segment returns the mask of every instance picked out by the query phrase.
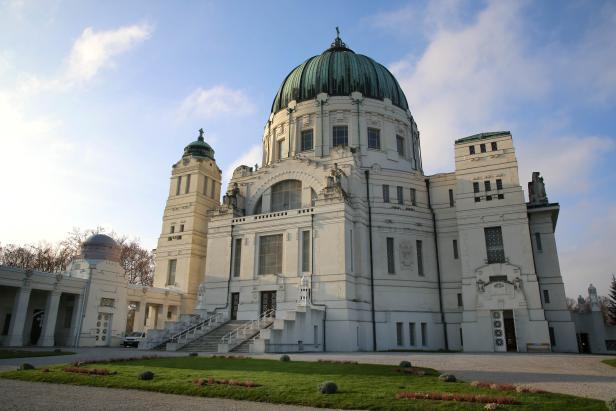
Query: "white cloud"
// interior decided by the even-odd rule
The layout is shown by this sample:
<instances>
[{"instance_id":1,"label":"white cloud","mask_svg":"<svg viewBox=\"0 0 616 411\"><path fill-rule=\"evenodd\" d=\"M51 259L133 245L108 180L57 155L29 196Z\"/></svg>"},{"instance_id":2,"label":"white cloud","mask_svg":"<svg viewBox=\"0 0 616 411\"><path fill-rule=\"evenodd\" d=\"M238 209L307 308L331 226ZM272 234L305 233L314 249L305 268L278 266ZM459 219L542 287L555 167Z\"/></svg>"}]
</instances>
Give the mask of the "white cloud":
<instances>
[{"instance_id":1,"label":"white cloud","mask_svg":"<svg viewBox=\"0 0 616 411\"><path fill-rule=\"evenodd\" d=\"M239 115L252 113L254 110L254 106L247 95L242 90L234 90L222 85L218 85L208 89L198 88L185 98L180 105L177 112L180 119L184 119L190 117L196 118L209 119L222 115L228 115L232 114Z\"/></svg>"},{"instance_id":2,"label":"white cloud","mask_svg":"<svg viewBox=\"0 0 616 411\"><path fill-rule=\"evenodd\" d=\"M152 32L152 27L147 24L138 24L133 26L122 27L115 30L101 31L95 32L92 27L87 27L73 45L68 61L66 77L69 81L86 81L92 79L102 68L113 66L113 57L129 50L150 37Z\"/></svg>"},{"instance_id":3,"label":"white cloud","mask_svg":"<svg viewBox=\"0 0 616 411\"><path fill-rule=\"evenodd\" d=\"M259 164L262 159L262 145L254 145L245 152L236 160L227 167L225 169L223 172L223 176L222 185L223 191L226 191L227 186L233 174L233 172L237 167L241 165L245 165L253 168L255 164Z\"/></svg>"}]
</instances>

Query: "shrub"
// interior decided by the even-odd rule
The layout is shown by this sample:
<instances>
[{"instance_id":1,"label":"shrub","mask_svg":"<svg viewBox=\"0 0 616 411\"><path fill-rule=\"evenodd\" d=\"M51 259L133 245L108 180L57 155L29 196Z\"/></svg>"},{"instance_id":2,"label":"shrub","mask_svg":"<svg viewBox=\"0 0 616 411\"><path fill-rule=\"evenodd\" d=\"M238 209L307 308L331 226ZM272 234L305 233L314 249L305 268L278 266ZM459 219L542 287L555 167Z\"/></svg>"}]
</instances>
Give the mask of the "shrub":
<instances>
[{"instance_id":1,"label":"shrub","mask_svg":"<svg viewBox=\"0 0 616 411\"><path fill-rule=\"evenodd\" d=\"M606 405L608 410L611 411L616 411L616 397L608 401L606 401Z\"/></svg>"},{"instance_id":2,"label":"shrub","mask_svg":"<svg viewBox=\"0 0 616 411\"><path fill-rule=\"evenodd\" d=\"M196 352L192 352L188 354L188 356L193 357L197 357L198 355L198 353Z\"/></svg>"},{"instance_id":3,"label":"shrub","mask_svg":"<svg viewBox=\"0 0 616 411\"><path fill-rule=\"evenodd\" d=\"M46 373L51 371L49 369L49 368L45 368L41 371Z\"/></svg>"},{"instance_id":4,"label":"shrub","mask_svg":"<svg viewBox=\"0 0 616 411\"><path fill-rule=\"evenodd\" d=\"M499 397L478 395L466 394L449 394L437 392L430 392L426 393L416 392L400 392L396 394L396 399L411 399L434 400L460 401L486 404L493 403L501 405L514 405L519 403L515 398L509 397Z\"/></svg>"},{"instance_id":5,"label":"shrub","mask_svg":"<svg viewBox=\"0 0 616 411\"><path fill-rule=\"evenodd\" d=\"M36 368L31 364L28 363L24 363L20 365L19 370L32 370Z\"/></svg>"},{"instance_id":6,"label":"shrub","mask_svg":"<svg viewBox=\"0 0 616 411\"><path fill-rule=\"evenodd\" d=\"M484 409L489 410L494 410L498 408L500 406L496 403L489 403L484 406Z\"/></svg>"},{"instance_id":7,"label":"shrub","mask_svg":"<svg viewBox=\"0 0 616 411\"><path fill-rule=\"evenodd\" d=\"M439 380L445 382L456 382L457 380L455 376L450 374L442 374L439 376Z\"/></svg>"},{"instance_id":8,"label":"shrub","mask_svg":"<svg viewBox=\"0 0 616 411\"><path fill-rule=\"evenodd\" d=\"M114 375L118 373L115 371L111 372L110 370L103 368L93 368L93 369L77 367L68 367L63 369L65 372L85 374L92 375Z\"/></svg>"},{"instance_id":9,"label":"shrub","mask_svg":"<svg viewBox=\"0 0 616 411\"><path fill-rule=\"evenodd\" d=\"M324 382L319 385L319 391L324 394L333 394L337 392L337 386L334 382L328 381Z\"/></svg>"},{"instance_id":10,"label":"shrub","mask_svg":"<svg viewBox=\"0 0 616 411\"><path fill-rule=\"evenodd\" d=\"M287 355L285 354L280 356L280 361L284 362L288 362L290 361L290 357Z\"/></svg>"},{"instance_id":11,"label":"shrub","mask_svg":"<svg viewBox=\"0 0 616 411\"><path fill-rule=\"evenodd\" d=\"M152 380L154 377L154 373L150 371L144 371L138 375L138 379L141 380Z\"/></svg>"},{"instance_id":12,"label":"shrub","mask_svg":"<svg viewBox=\"0 0 616 411\"><path fill-rule=\"evenodd\" d=\"M402 361L399 363L399 367L402 368L411 368L412 366L410 361Z\"/></svg>"}]
</instances>

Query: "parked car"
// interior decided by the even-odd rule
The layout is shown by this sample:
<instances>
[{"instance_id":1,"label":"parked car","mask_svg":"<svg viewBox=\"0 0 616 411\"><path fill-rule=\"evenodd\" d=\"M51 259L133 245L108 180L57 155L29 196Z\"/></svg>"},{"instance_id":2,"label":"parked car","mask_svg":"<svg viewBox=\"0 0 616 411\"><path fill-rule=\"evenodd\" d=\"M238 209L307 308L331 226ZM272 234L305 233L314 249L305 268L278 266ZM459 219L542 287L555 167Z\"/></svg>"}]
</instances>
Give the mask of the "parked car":
<instances>
[{"instance_id":1,"label":"parked car","mask_svg":"<svg viewBox=\"0 0 616 411\"><path fill-rule=\"evenodd\" d=\"M140 341L144 339L145 337L145 332L133 332L131 333L126 335L123 341L123 346L126 347L138 347Z\"/></svg>"}]
</instances>

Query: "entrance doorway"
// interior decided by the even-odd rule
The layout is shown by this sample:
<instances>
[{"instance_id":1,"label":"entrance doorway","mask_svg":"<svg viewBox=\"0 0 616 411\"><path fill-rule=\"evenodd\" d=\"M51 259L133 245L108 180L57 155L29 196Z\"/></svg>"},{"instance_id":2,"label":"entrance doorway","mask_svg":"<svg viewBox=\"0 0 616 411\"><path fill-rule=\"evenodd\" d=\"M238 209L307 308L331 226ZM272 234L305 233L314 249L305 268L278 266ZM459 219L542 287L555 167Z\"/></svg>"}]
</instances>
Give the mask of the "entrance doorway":
<instances>
[{"instance_id":1,"label":"entrance doorway","mask_svg":"<svg viewBox=\"0 0 616 411\"><path fill-rule=\"evenodd\" d=\"M231 320L237 320L237 316L239 305L239 297L240 293L238 292L233 292L235 293L231 293Z\"/></svg>"},{"instance_id":2,"label":"entrance doorway","mask_svg":"<svg viewBox=\"0 0 616 411\"><path fill-rule=\"evenodd\" d=\"M506 310L503 312L505 333L506 347L507 352L517 352L517 345L515 329L515 324L513 316L513 310Z\"/></svg>"},{"instance_id":3,"label":"entrance doorway","mask_svg":"<svg viewBox=\"0 0 616 411\"><path fill-rule=\"evenodd\" d=\"M42 331L42 327L44 319L44 311L40 309L35 309L33 314L33 318L31 327L30 338L30 345L36 345L41 335Z\"/></svg>"},{"instance_id":4,"label":"entrance doorway","mask_svg":"<svg viewBox=\"0 0 616 411\"><path fill-rule=\"evenodd\" d=\"M589 341L589 335L586 333L579 333L578 336L578 340L579 352L582 353L591 353Z\"/></svg>"},{"instance_id":5,"label":"entrance doorway","mask_svg":"<svg viewBox=\"0 0 616 411\"><path fill-rule=\"evenodd\" d=\"M111 326L112 314L108 313L103 313L99 312L97 319L96 328L96 334L95 338L96 346L105 346L109 345L110 341L110 334Z\"/></svg>"},{"instance_id":6,"label":"entrance doorway","mask_svg":"<svg viewBox=\"0 0 616 411\"><path fill-rule=\"evenodd\" d=\"M261 307L260 312L261 314L269 310L274 310L273 316L275 316L276 302L276 291L261 291Z\"/></svg>"}]
</instances>

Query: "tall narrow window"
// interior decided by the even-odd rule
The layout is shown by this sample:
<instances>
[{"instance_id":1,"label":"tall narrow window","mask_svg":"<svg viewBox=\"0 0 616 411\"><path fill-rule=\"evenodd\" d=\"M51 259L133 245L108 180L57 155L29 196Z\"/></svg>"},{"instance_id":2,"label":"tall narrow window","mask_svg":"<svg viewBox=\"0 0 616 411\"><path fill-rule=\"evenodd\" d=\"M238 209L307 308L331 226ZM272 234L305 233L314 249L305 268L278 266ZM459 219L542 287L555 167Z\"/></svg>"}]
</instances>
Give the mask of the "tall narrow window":
<instances>
[{"instance_id":1,"label":"tall narrow window","mask_svg":"<svg viewBox=\"0 0 616 411\"><path fill-rule=\"evenodd\" d=\"M180 195L181 189L182 176L178 176L177 180L176 191L176 195Z\"/></svg>"},{"instance_id":2,"label":"tall narrow window","mask_svg":"<svg viewBox=\"0 0 616 411\"><path fill-rule=\"evenodd\" d=\"M395 272L394 248L394 239L390 237L387 237L386 241L387 247L387 255L388 273L390 274L394 274Z\"/></svg>"},{"instance_id":3,"label":"tall narrow window","mask_svg":"<svg viewBox=\"0 0 616 411\"><path fill-rule=\"evenodd\" d=\"M493 151L497 151L498 147L497 146L497 142L491 142L491 150Z\"/></svg>"},{"instance_id":4,"label":"tall narrow window","mask_svg":"<svg viewBox=\"0 0 616 411\"><path fill-rule=\"evenodd\" d=\"M455 238L453 241L453 255L454 259L458 259L459 257L458 246L458 242Z\"/></svg>"},{"instance_id":5,"label":"tall narrow window","mask_svg":"<svg viewBox=\"0 0 616 411\"><path fill-rule=\"evenodd\" d=\"M399 156L404 157L405 155L405 150L404 137L400 136L401 135L396 135L396 137L397 151Z\"/></svg>"},{"instance_id":6,"label":"tall narrow window","mask_svg":"<svg viewBox=\"0 0 616 411\"><path fill-rule=\"evenodd\" d=\"M417 205L416 198L416 190L415 188L411 188L410 191L411 200L411 204L412 206L416 206Z\"/></svg>"},{"instance_id":7,"label":"tall narrow window","mask_svg":"<svg viewBox=\"0 0 616 411\"><path fill-rule=\"evenodd\" d=\"M203 190L203 194L206 196L207 196L208 190L208 180L207 176L204 176Z\"/></svg>"},{"instance_id":8,"label":"tall narrow window","mask_svg":"<svg viewBox=\"0 0 616 411\"><path fill-rule=\"evenodd\" d=\"M470 155L474 155L475 153L475 146L469 146L469 153Z\"/></svg>"},{"instance_id":9,"label":"tall narrow window","mask_svg":"<svg viewBox=\"0 0 616 411\"><path fill-rule=\"evenodd\" d=\"M480 144L480 149L481 153L486 153L487 149L486 151L486 145L484 144Z\"/></svg>"},{"instance_id":10,"label":"tall narrow window","mask_svg":"<svg viewBox=\"0 0 616 411\"><path fill-rule=\"evenodd\" d=\"M421 340L422 346L426 346L427 344L427 323L423 322L421 324Z\"/></svg>"},{"instance_id":11,"label":"tall narrow window","mask_svg":"<svg viewBox=\"0 0 616 411\"><path fill-rule=\"evenodd\" d=\"M404 204L403 187L401 186L397 186L397 198L398 204Z\"/></svg>"},{"instance_id":12,"label":"tall narrow window","mask_svg":"<svg viewBox=\"0 0 616 411\"><path fill-rule=\"evenodd\" d=\"M190 190L191 173L186 176L186 183L185 190L185 194L188 194Z\"/></svg>"},{"instance_id":13,"label":"tall narrow window","mask_svg":"<svg viewBox=\"0 0 616 411\"><path fill-rule=\"evenodd\" d=\"M484 230L486 244L487 256L487 260L488 264L497 263L505 263L505 257L502 234L501 227L485 227Z\"/></svg>"},{"instance_id":14,"label":"tall narrow window","mask_svg":"<svg viewBox=\"0 0 616 411\"><path fill-rule=\"evenodd\" d=\"M462 328L459 328L460 344L462 347L463 345L463 335Z\"/></svg>"},{"instance_id":15,"label":"tall narrow window","mask_svg":"<svg viewBox=\"0 0 616 411\"><path fill-rule=\"evenodd\" d=\"M313 150L313 132L312 128L307 130L303 130L301 133L301 151Z\"/></svg>"},{"instance_id":16,"label":"tall narrow window","mask_svg":"<svg viewBox=\"0 0 616 411\"><path fill-rule=\"evenodd\" d=\"M479 193L480 191L480 189L479 182L473 182L473 189L474 193Z\"/></svg>"},{"instance_id":17,"label":"tall narrow window","mask_svg":"<svg viewBox=\"0 0 616 411\"><path fill-rule=\"evenodd\" d=\"M396 325L396 334L397 344L398 346L402 346L404 344L403 337L403 323L401 322L397 322Z\"/></svg>"},{"instance_id":18,"label":"tall narrow window","mask_svg":"<svg viewBox=\"0 0 616 411\"><path fill-rule=\"evenodd\" d=\"M485 180L487 181L484 181L485 191L487 192L491 191L491 182L489 180Z\"/></svg>"},{"instance_id":19,"label":"tall narrow window","mask_svg":"<svg viewBox=\"0 0 616 411\"><path fill-rule=\"evenodd\" d=\"M184 224L181 224L180 227L179 231L182 232L184 231Z\"/></svg>"},{"instance_id":20,"label":"tall narrow window","mask_svg":"<svg viewBox=\"0 0 616 411\"><path fill-rule=\"evenodd\" d=\"M496 179L496 186L497 190L502 190L503 188L502 179Z\"/></svg>"},{"instance_id":21,"label":"tall narrow window","mask_svg":"<svg viewBox=\"0 0 616 411\"><path fill-rule=\"evenodd\" d=\"M339 146L348 146L348 126L334 126L332 130L332 142L334 147Z\"/></svg>"},{"instance_id":22,"label":"tall narrow window","mask_svg":"<svg viewBox=\"0 0 616 411\"><path fill-rule=\"evenodd\" d=\"M553 327L549 327L549 332L550 344L553 346L557 345L556 344L554 328Z\"/></svg>"},{"instance_id":23,"label":"tall narrow window","mask_svg":"<svg viewBox=\"0 0 616 411\"><path fill-rule=\"evenodd\" d=\"M311 238L310 237L310 231L302 231L302 272L310 272L310 249L311 251L310 242Z\"/></svg>"},{"instance_id":24,"label":"tall narrow window","mask_svg":"<svg viewBox=\"0 0 616 411\"><path fill-rule=\"evenodd\" d=\"M543 291L544 302L545 304L549 304L550 303L550 299L549 290L545 289Z\"/></svg>"},{"instance_id":25,"label":"tall narrow window","mask_svg":"<svg viewBox=\"0 0 616 411\"><path fill-rule=\"evenodd\" d=\"M173 224L170 228L170 232L172 235L175 231L175 227Z\"/></svg>"},{"instance_id":26,"label":"tall narrow window","mask_svg":"<svg viewBox=\"0 0 616 411\"><path fill-rule=\"evenodd\" d=\"M457 297L458 306L461 307L463 306L463 302L462 295L463 294L459 293L458 292Z\"/></svg>"},{"instance_id":27,"label":"tall narrow window","mask_svg":"<svg viewBox=\"0 0 616 411\"><path fill-rule=\"evenodd\" d=\"M277 234L275 235L261 236L259 239L259 275L265 275L269 274L274 275L282 273L282 256L283 234Z\"/></svg>"},{"instance_id":28,"label":"tall narrow window","mask_svg":"<svg viewBox=\"0 0 616 411\"><path fill-rule=\"evenodd\" d=\"M410 322L409 325L409 343L411 346L415 346L416 344L416 339L415 335L416 335L415 327L415 323L414 322Z\"/></svg>"},{"instance_id":29,"label":"tall narrow window","mask_svg":"<svg viewBox=\"0 0 616 411\"><path fill-rule=\"evenodd\" d=\"M171 259L168 263L168 268L167 285L175 285L175 278L176 272L177 260L175 259Z\"/></svg>"},{"instance_id":30,"label":"tall narrow window","mask_svg":"<svg viewBox=\"0 0 616 411\"><path fill-rule=\"evenodd\" d=\"M543 251L541 239L541 234L539 233L535 233L535 237L536 245L537 250L541 252L542 251Z\"/></svg>"},{"instance_id":31,"label":"tall narrow window","mask_svg":"<svg viewBox=\"0 0 616 411\"><path fill-rule=\"evenodd\" d=\"M241 268L241 262L242 244L242 240L241 238L237 238L234 242L234 254L233 261L234 261L233 268L233 273L234 277L238 277L240 276Z\"/></svg>"},{"instance_id":32,"label":"tall narrow window","mask_svg":"<svg viewBox=\"0 0 616 411\"><path fill-rule=\"evenodd\" d=\"M383 200L385 203L389 203L390 202L389 191L389 185L384 185L382 186L383 196Z\"/></svg>"},{"instance_id":33,"label":"tall narrow window","mask_svg":"<svg viewBox=\"0 0 616 411\"><path fill-rule=\"evenodd\" d=\"M368 128L368 148L375 149L380 149L381 146L380 141L380 130L378 129L372 128Z\"/></svg>"},{"instance_id":34,"label":"tall narrow window","mask_svg":"<svg viewBox=\"0 0 616 411\"><path fill-rule=\"evenodd\" d=\"M283 144L284 140L278 140L277 143L277 159L279 160L283 158Z\"/></svg>"},{"instance_id":35,"label":"tall narrow window","mask_svg":"<svg viewBox=\"0 0 616 411\"><path fill-rule=\"evenodd\" d=\"M423 256L422 253L422 241L417 239L416 244L417 259L418 271L418 275L420 276L424 276Z\"/></svg>"},{"instance_id":36,"label":"tall narrow window","mask_svg":"<svg viewBox=\"0 0 616 411\"><path fill-rule=\"evenodd\" d=\"M211 187L211 198L215 199L216 189L217 184L213 179L210 185Z\"/></svg>"},{"instance_id":37,"label":"tall narrow window","mask_svg":"<svg viewBox=\"0 0 616 411\"><path fill-rule=\"evenodd\" d=\"M454 207L454 194L452 189L449 189L449 201L450 207Z\"/></svg>"}]
</instances>

